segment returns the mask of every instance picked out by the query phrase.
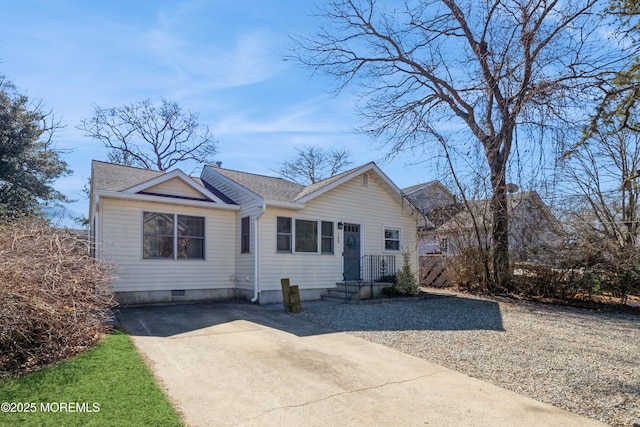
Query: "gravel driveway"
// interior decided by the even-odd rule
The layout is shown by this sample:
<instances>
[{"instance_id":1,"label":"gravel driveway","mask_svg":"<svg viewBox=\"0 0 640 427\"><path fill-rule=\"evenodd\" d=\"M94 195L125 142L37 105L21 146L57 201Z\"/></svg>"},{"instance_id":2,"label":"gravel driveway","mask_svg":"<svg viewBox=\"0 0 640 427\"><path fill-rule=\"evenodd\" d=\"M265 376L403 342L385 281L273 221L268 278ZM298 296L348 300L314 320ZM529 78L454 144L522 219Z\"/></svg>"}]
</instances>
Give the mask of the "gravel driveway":
<instances>
[{"instance_id":1,"label":"gravel driveway","mask_svg":"<svg viewBox=\"0 0 640 427\"><path fill-rule=\"evenodd\" d=\"M543 402L614 425L630 426L640 419L640 316L629 314L615 314L532 303L501 302L462 295L451 295L417 300L383 300L379 303L345 304L318 306L296 315L339 331L346 331L361 338L381 344L487 381Z\"/></svg>"}]
</instances>

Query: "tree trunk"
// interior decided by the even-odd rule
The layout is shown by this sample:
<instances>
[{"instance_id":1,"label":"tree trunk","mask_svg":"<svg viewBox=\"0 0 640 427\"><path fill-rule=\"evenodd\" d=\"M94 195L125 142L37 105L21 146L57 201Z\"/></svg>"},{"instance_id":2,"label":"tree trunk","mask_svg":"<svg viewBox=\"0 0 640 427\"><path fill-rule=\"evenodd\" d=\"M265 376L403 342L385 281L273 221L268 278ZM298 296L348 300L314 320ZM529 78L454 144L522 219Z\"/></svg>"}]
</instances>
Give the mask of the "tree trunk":
<instances>
[{"instance_id":1,"label":"tree trunk","mask_svg":"<svg viewBox=\"0 0 640 427\"><path fill-rule=\"evenodd\" d=\"M491 181L493 193L491 201L492 219L492 243L493 251L492 255L493 261L493 278L492 291L504 291L508 288L511 277L509 261L509 247L508 240L509 234L507 202L506 181L506 163L499 155L490 163L491 175Z\"/></svg>"}]
</instances>

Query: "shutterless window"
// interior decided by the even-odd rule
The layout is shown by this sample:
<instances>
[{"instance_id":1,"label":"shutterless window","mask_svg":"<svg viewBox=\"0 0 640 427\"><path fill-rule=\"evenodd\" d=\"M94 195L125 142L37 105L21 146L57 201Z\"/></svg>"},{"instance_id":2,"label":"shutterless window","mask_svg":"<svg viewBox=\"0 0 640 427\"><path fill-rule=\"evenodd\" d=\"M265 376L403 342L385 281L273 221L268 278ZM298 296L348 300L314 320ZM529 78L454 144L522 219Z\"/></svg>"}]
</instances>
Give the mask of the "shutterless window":
<instances>
[{"instance_id":1,"label":"shutterless window","mask_svg":"<svg viewBox=\"0 0 640 427\"><path fill-rule=\"evenodd\" d=\"M334 231L333 222L321 221L321 253L326 254L334 254Z\"/></svg>"},{"instance_id":2,"label":"shutterless window","mask_svg":"<svg viewBox=\"0 0 640 427\"><path fill-rule=\"evenodd\" d=\"M440 242L440 252L446 254L448 253L448 238L442 238Z\"/></svg>"},{"instance_id":3,"label":"shutterless window","mask_svg":"<svg viewBox=\"0 0 640 427\"><path fill-rule=\"evenodd\" d=\"M250 219L248 216L241 219L241 253L250 253Z\"/></svg>"},{"instance_id":4,"label":"shutterless window","mask_svg":"<svg viewBox=\"0 0 640 427\"><path fill-rule=\"evenodd\" d=\"M204 259L205 242L204 217L148 212L143 213L143 258L148 259Z\"/></svg>"},{"instance_id":5,"label":"shutterless window","mask_svg":"<svg viewBox=\"0 0 640 427\"><path fill-rule=\"evenodd\" d=\"M292 239L292 235L291 218L285 217L277 217L277 252L285 252L289 253L292 252L292 247L291 243Z\"/></svg>"},{"instance_id":6,"label":"shutterless window","mask_svg":"<svg viewBox=\"0 0 640 427\"><path fill-rule=\"evenodd\" d=\"M318 252L318 221L298 220L295 220L295 252Z\"/></svg>"},{"instance_id":7,"label":"shutterless window","mask_svg":"<svg viewBox=\"0 0 640 427\"><path fill-rule=\"evenodd\" d=\"M400 250L400 229L384 228L384 246L385 250L389 250L398 251Z\"/></svg>"},{"instance_id":8,"label":"shutterless window","mask_svg":"<svg viewBox=\"0 0 640 427\"><path fill-rule=\"evenodd\" d=\"M174 254L174 215L172 214L145 212L143 222L143 256L145 259L160 258L173 258Z\"/></svg>"},{"instance_id":9,"label":"shutterless window","mask_svg":"<svg viewBox=\"0 0 640 427\"><path fill-rule=\"evenodd\" d=\"M200 217L181 215L177 215L177 257L180 259L204 259L205 240L204 225L204 217Z\"/></svg>"}]
</instances>

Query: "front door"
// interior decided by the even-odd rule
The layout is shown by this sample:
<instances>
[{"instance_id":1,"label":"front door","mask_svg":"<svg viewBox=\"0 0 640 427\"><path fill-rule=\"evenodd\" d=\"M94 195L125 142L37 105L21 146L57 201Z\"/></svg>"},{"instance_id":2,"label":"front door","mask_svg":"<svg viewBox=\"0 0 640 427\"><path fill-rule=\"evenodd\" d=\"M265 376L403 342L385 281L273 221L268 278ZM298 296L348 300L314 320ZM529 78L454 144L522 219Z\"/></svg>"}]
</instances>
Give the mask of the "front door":
<instances>
[{"instance_id":1,"label":"front door","mask_svg":"<svg viewBox=\"0 0 640 427\"><path fill-rule=\"evenodd\" d=\"M356 224L344 224L343 247L343 272L344 280L361 280L360 261L361 252L360 243L360 225Z\"/></svg>"}]
</instances>

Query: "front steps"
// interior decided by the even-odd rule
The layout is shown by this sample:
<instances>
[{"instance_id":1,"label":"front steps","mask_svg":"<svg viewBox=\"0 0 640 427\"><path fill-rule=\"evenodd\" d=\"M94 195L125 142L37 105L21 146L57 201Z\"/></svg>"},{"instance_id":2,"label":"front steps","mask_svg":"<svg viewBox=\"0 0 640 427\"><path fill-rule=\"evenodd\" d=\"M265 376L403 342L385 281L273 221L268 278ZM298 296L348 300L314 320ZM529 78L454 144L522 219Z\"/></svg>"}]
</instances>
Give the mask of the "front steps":
<instances>
[{"instance_id":1,"label":"front steps","mask_svg":"<svg viewBox=\"0 0 640 427\"><path fill-rule=\"evenodd\" d=\"M359 289L366 283L362 282L354 282L347 285L346 283L342 282L338 282L334 288L329 288L325 294L321 295L321 299L327 301L345 302L354 299L361 299L357 297Z\"/></svg>"},{"instance_id":2,"label":"front steps","mask_svg":"<svg viewBox=\"0 0 640 427\"><path fill-rule=\"evenodd\" d=\"M360 281L358 282L349 282L348 284L344 282L338 282L334 288L329 288L326 293L321 295L321 299L327 301L345 302L368 299L381 298L382 296L382 289L386 287L390 287L394 284L383 282L376 282L372 284L367 282Z\"/></svg>"}]
</instances>

